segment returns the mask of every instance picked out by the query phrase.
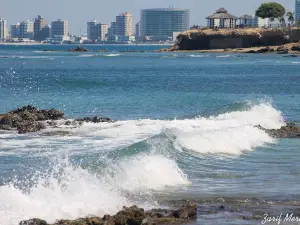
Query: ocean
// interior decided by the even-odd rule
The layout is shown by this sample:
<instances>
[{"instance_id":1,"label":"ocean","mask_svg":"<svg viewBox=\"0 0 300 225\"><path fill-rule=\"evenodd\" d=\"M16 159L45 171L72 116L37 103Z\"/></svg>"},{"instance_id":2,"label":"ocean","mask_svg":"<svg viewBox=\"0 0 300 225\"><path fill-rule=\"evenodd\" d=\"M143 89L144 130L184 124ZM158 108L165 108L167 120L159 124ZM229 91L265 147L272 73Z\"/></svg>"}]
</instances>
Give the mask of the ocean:
<instances>
[{"instance_id":1,"label":"ocean","mask_svg":"<svg viewBox=\"0 0 300 225\"><path fill-rule=\"evenodd\" d=\"M275 139L253 126L260 125L269 129L279 129L286 121L300 123L300 58L289 57L273 54L222 54L186 52L150 52L166 46L148 45L96 45L84 46L91 50L108 50L94 52L76 53L62 51L76 46L63 45L7 46L1 45L0 50L0 114L28 104L47 109L53 108L65 111L65 117L71 119L89 116L107 116L117 122L96 124L86 123L81 127L68 130L71 134L50 136L37 133L19 135L11 131L0 131L0 225L17 225L21 220L40 218L52 223L58 219L74 219L91 215L114 214L124 206L136 204L144 208L164 207L163 201L191 199L201 204L208 201L227 199L246 201L252 199L267 201L300 201L299 189L300 185L300 139ZM197 221L191 224L246 224L245 220L237 220L234 213L227 211L211 215L202 215L200 206ZM256 221L246 221L250 224L260 224ZM58 51L44 52L44 48Z\"/></svg>"}]
</instances>

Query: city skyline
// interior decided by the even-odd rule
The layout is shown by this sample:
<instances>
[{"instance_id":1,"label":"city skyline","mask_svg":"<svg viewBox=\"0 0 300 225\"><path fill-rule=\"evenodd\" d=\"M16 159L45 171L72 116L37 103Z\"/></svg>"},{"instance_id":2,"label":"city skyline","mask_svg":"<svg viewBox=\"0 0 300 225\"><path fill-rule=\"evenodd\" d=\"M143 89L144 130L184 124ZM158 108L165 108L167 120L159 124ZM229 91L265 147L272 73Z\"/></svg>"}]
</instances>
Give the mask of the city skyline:
<instances>
[{"instance_id":1,"label":"city skyline","mask_svg":"<svg viewBox=\"0 0 300 225\"><path fill-rule=\"evenodd\" d=\"M81 35L86 33L86 22L95 19L99 22L106 24L109 24L115 20L116 15L126 11L132 13L133 17L133 25L140 21L140 9L155 8L165 8L171 5L176 8L190 9L190 25L206 25L205 17L214 12L217 8L224 7L234 14L240 16L243 14L253 14L259 5L264 2L268 2L268 0L251 0L251 2L246 1L238 4L236 0L227 0L226 2L222 0L215 0L207 2L196 0L187 0L183 2L178 0L165 0L163 4L162 2L157 0L148 1L134 0L129 0L125 2L118 0L112 0L104 4L96 0L90 0L84 4L74 4L74 2L70 0L66 0L62 1L54 0L50 2L43 2L35 0L29 0L32 7L28 7L28 1L24 2L20 2L17 0L12 0L3 3L1 8L6 10L0 11L0 17L4 18L9 25L16 24L21 21L28 20L34 21L36 15L42 15L49 23L60 18L69 21L69 32L76 35ZM295 11L295 0L278 0L278 2L284 5L288 11ZM25 8L27 10L20 10Z\"/></svg>"}]
</instances>

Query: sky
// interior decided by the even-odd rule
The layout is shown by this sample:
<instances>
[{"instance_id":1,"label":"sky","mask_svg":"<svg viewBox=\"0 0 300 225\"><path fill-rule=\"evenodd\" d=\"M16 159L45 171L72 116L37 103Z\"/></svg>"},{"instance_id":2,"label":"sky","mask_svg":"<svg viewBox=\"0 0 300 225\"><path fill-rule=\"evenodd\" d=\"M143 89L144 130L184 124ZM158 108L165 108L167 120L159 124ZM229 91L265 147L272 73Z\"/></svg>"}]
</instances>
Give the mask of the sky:
<instances>
[{"instance_id":1,"label":"sky","mask_svg":"<svg viewBox=\"0 0 300 225\"><path fill-rule=\"evenodd\" d=\"M270 1L272 0L81 0L82 1L74 0L0 0L1 4L0 11L0 17L6 19L9 25L25 20L33 20L38 15L42 15L49 23L54 20L59 19L65 19L69 21L69 30L71 34L79 35L86 33L86 22L90 20L95 19L99 22L108 24L115 20L115 16L123 12L131 12L133 15L134 24L139 21L140 15L140 9L151 8L165 8L171 5L175 8L184 8L190 10L190 25L206 25L205 17L211 14L218 8L223 7L227 9L232 15L239 16L246 14L255 14L255 11L261 3ZM284 5L287 11L295 11L295 0L273 0L271 1L276 1Z\"/></svg>"}]
</instances>

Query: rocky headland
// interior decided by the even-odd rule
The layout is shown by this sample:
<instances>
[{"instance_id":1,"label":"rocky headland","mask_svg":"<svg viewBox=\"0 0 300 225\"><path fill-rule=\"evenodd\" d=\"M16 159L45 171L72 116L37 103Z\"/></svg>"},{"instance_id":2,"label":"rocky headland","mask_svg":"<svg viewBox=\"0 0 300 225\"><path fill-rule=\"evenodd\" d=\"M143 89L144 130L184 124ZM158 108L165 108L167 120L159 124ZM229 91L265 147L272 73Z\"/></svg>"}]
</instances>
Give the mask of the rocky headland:
<instances>
[{"instance_id":1,"label":"rocky headland","mask_svg":"<svg viewBox=\"0 0 300 225\"><path fill-rule=\"evenodd\" d=\"M161 49L158 51L194 51L206 53L209 52L223 53L221 52L244 53L269 53L288 54L286 53L296 54L300 53L300 28L265 29L261 28L250 28L246 29L224 29L216 30L210 29L188 30L178 35L177 39L178 39L177 43L169 48Z\"/></svg>"}]
</instances>

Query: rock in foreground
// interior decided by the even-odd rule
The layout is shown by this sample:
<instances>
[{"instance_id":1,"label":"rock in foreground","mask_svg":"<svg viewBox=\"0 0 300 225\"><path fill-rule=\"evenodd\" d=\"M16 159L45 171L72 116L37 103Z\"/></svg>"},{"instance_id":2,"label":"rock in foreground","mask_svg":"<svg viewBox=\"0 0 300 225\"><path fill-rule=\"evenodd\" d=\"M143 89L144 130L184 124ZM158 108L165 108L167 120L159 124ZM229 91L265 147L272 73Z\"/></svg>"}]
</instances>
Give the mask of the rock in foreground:
<instances>
[{"instance_id":1,"label":"rock in foreground","mask_svg":"<svg viewBox=\"0 0 300 225\"><path fill-rule=\"evenodd\" d=\"M266 129L259 125L260 126L255 126L258 128L264 131L270 135L271 137L278 138L300 138L300 127L298 126L294 123L287 123L287 125L282 127L279 129Z\"/></svg>"},{"instance_id":2,"label":"rock in foreground","mask_svg":"<svg viewBox=\"0 0 300 225\"><path fill-rule=\"evenodd\" d=\"M102 218L98 217L83 218L75 220L61 220L57 221L54 225L136 225L165 224L182 224L192 220L196 219L197 215L197 207L195 203L187 201L180 208L176 210L168 209L153 209L149 211L146 211L142 208L138 208L137 206L125 207L114 216L106 215ZM18 225L50 225L46 221L38 219L33 219L26 221L21 221Z\"/></svg>"},{"instance_id":3,"label":"rock in foreground","mask_svg":"<svg viewBox=\"0 0 300 225\"><path fill-rule=\"evenodd\" d=\"M40 110L35 107L29 105L24 107L11 111L1 117L0 122L0 129L5 130L17 129L20 134L22 133L35 132L45 128L44 124L40 122L42 121L63 119L64 113L58 110L53 109L47 110Z\"/></svg>"}]
</instances>

